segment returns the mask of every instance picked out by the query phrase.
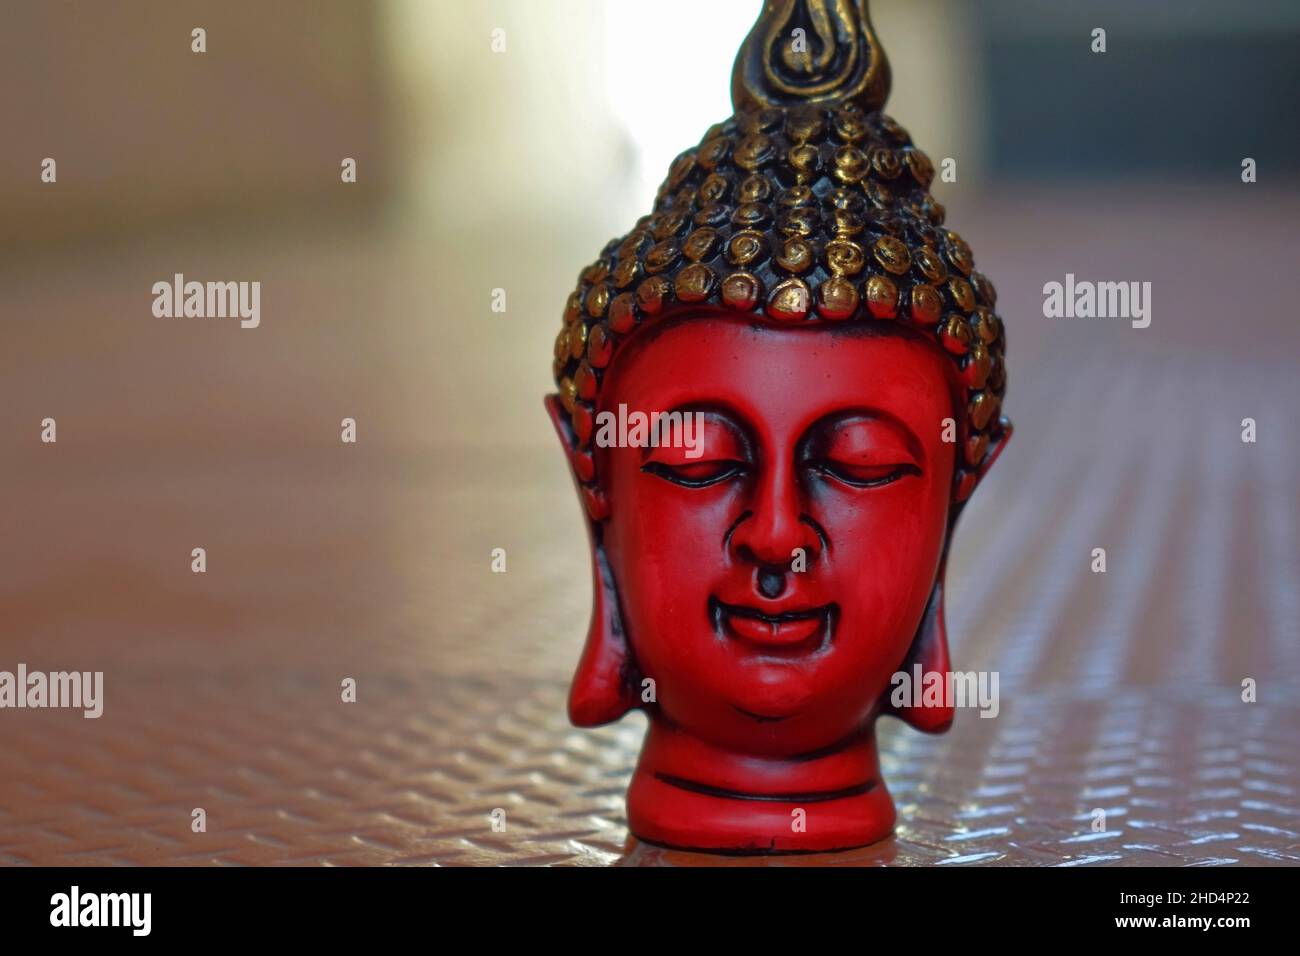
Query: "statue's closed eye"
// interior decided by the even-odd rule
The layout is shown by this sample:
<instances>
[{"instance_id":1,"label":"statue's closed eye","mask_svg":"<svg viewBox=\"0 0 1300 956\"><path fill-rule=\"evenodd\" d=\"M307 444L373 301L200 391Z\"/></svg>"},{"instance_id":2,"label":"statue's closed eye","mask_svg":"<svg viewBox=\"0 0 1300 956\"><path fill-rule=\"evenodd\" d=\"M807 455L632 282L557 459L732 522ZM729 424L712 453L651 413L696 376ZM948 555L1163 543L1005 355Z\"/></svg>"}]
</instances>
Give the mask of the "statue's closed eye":
<instances>
[{"instance_id":1,"label":"statue's closed eye","mask_svg":"<svg viewBox=\"0 0 1300 956\"><path fill-rule=\"evenodd\" d=\"M673 464L657 461L650 461L642 466L642 471L659 477L667 481L689 488L701 488L722 482L742 474L746 469L745 463L737 460L713 460Z\"/></svg>"},{"instance_id":2,"label":"statue's closed eye","mask_svg":"<svg viewBox=\"0 0 1300 956\"><path fill-rule=\"evenodd\" d=\"M919 442L905 425L888 415L851 414L844 416L832 416L814 425L803 447L803 466L814 474L853 488L875 488L887 485L909 476L920 476L922 472L919 462Z\"/></svg>"},{"instance_id":3,"label":"statue's closed eye","mask_svg":"<svg viewBox=\"0 0 1300 956\"><path fill-rule=\"evenodd\" d=\"M872 488L886 485L909 475L921 476L921 470L916 465L908 463L869 465L827 460L810 462L810 466L820 473L849 486L861 488Z\"/></svg>"},{"instance_id":4,"label":"statue's closed eye","mask_svg":"<svg viewBox=\"0 0 1300 956\"><path fill-rule=\"evenodd\" d=\"M751 466L751 454L749 444L739 426L717 411L687 408L673 410L683 414L683 423L684 429L668 434L668 440L647 448L642 471L683 487L704 488L748 473Z\"/></svg>"}]
</instances>

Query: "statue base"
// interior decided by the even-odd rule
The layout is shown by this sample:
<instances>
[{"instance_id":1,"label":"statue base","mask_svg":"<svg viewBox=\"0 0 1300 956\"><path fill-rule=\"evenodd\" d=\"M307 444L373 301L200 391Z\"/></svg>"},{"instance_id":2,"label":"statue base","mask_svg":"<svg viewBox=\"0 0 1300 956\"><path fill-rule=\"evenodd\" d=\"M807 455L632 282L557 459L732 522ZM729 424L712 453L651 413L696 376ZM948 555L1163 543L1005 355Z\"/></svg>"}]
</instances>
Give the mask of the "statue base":
<instances>
[{"instance_id":1,"label":"statue base","mask_svg":"<svg viewBox=\"0 0 1300 956\"><path fill-rule=\"evenodd\" d=\"M766 758L729 753L652 722L627 797L629 828L638 839L669 848L737 855L823 852L859 848L891 836L896 817L893 801L880 774L873 730L832 751L809 758Z\"/></svg>"}]
</instances>

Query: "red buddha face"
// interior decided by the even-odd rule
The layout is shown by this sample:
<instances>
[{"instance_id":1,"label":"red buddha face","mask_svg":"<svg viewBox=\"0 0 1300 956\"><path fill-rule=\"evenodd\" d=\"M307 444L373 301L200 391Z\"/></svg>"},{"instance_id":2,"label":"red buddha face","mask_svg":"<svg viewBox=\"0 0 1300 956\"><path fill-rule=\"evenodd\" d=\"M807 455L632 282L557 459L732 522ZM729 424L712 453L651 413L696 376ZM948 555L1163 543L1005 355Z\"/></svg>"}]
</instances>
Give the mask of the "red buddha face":
<instances>
[{"instance_id":1,"label":"red buddha face","mask_svg":"<svg viewBox=\"0 0 1300 956\"><path fill-rule=\"evenodd\" d=\"M902 330L864 324L784 326L753 316L720 312L672 318L630 340L607 371L597 411L701 412L698 446L597 447L596 464L608 510L601 536L631 653L639 673L655 680L659 714L685 732L718 747L777 757L811 753L845 738L868 722L916 635L940 569L948 529L956 445L943 441L944 419L954 417L956 382L952 364L933 344Z\"/></svg>"}]
</instances>

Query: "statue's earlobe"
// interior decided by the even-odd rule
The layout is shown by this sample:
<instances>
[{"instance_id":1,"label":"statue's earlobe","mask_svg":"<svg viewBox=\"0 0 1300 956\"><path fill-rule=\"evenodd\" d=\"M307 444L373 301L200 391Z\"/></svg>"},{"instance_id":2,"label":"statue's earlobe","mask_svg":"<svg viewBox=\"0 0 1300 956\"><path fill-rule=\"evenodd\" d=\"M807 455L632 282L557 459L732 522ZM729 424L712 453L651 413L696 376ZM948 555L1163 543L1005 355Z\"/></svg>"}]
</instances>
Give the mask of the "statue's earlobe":
<instances>
[{"instance_id":1,"label":"statue's earlobe","mask_svg":"<svg viewBox=\"0 0 1300 956\"><path fill-rule=\"evenodd\" d=\"M893 686L886 693L884 712L898 717L916 729L929 733L939 733L948 729L954 719L954 708L946 692L950 662L944 615L944 570L941 569L920 627L909 654L900 670L908 675L909 686L916 678L916 665L920 664L920 672L923 682L930 673L940 673L945 693L939 706L923 706L914 702L921 700L924 687L907 687L912 692L904 696L910 700L900 707L891 701Z\"/></svg>"},{"instance_id":2,"label":"statue's earlobe","mask_svg":"<svg viewBox=\"0 0 1300 956\"><path fill-rule=\"evenodd\" d=\"M617 597L603 549L593 545L593 609L585 646L571 685L568 704L570 722L579 727L597 726L617 720L636 706L635 691L631 684L627 644L619 615Z\"/></svg>"},{"instance_id":3,"label":"statue's earlobe","mask_svg":"<svg viewBox=\"0 0 1300 956\"><path fill-rule=\"evenodd\" d=\"M595 726L618 720L636 705L635 692L630 681L629 654L620 616L614 580L599 539L599 521L603 514L603 498L596 493L601 509L593 510L593 494L583 487L582 479L575 466L578 451L573 433L564 417L558 396L553 395L546 398L546 407L565 451L586 512L592 562L593 602L592 615L585 646L570 689L568 708L570 722L581 727Z\"/></svg>"}]
</instances>

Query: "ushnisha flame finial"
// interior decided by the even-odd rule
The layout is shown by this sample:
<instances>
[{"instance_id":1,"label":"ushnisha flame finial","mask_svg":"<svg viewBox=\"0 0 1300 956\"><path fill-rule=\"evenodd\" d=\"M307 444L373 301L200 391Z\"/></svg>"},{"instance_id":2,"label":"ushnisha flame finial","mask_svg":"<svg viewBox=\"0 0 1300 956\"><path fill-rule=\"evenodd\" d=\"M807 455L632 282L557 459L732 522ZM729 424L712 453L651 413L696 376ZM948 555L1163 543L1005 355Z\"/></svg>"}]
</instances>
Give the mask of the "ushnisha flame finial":
<instances>
[{"instance_id":1,"label":"ushnisha flame finial","mask_svg":"<svg viewBox=\"0 0 1300 956\"><path fill-rule=\"evenodd\" d=\"M882 108L890 91L890 67L869 19L868 0L764 0L764 8L738 53L732 75L732 101L737 112L772 107L789 107L804 103L850 102L869 114Z\"/></svg>"}]
</instances>

